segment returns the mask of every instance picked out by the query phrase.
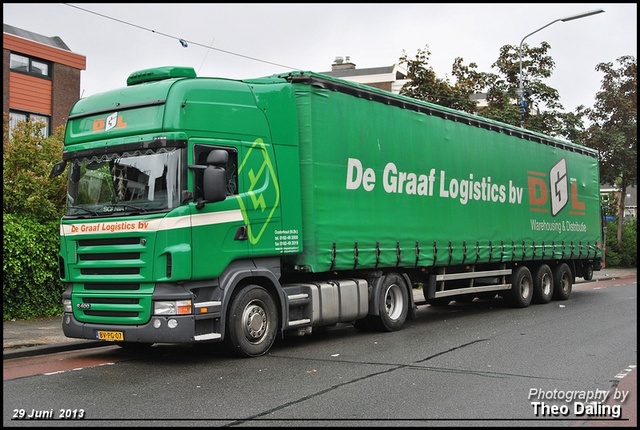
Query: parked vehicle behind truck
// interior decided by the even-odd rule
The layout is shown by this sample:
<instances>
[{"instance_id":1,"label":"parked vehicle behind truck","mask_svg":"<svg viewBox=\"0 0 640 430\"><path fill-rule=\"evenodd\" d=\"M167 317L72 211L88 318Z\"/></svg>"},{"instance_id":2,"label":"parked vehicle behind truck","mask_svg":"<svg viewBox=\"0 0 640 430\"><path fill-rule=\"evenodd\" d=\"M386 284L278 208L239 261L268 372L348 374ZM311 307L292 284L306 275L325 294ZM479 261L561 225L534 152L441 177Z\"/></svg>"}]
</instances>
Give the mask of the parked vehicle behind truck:
<instances>
[{"instance_id":1,"label":"parked vehicle behind truck","mask_svg":"<svg viewBox=\"0 0 640 430\"><path fill-rule=\"evenodd\" d=\"M277 336L308 334L319 327L348 322L363 330L396 331L423 305L442 306L452 302L500 296L516 308L569 298L575 277L589 278L601 268L602 242L597 151L579 145L487 119L312 72L297 72L245 80L199 77L189 67L160 67L131 73L126 87L82 98L72 107L66 129L63 160L55 166L52 175L68 170L68 202L60 227L60 279L65 282L63 328L67 337L114 341L123 346L149 346L155 343L205 343L223 341L237 356L254 357L267 353ZM414 301L413 288L422 288L425 301Z\"/></svg>"}]
</instances>

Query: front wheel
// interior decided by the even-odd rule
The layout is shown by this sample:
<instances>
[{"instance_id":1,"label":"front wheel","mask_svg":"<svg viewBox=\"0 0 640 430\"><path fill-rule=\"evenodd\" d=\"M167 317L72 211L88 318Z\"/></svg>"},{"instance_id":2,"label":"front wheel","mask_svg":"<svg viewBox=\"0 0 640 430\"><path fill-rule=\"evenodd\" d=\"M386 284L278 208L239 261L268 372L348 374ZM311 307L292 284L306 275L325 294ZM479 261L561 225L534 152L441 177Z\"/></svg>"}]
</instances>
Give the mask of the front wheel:
<instances>
[{"instance_id":1,"label":"front wheel","mask_svg":"<svg viewBox=\"0 0 640 430\"><path fill-rule=\"evenodd\" d=\"M249 285L240 290L232 300L227 317L225 343L232 353L241 357L256 357L266 354L274 343L278 328L278 312L273 298L265 288L257 285Z\"/></svg>"}]
</instances>

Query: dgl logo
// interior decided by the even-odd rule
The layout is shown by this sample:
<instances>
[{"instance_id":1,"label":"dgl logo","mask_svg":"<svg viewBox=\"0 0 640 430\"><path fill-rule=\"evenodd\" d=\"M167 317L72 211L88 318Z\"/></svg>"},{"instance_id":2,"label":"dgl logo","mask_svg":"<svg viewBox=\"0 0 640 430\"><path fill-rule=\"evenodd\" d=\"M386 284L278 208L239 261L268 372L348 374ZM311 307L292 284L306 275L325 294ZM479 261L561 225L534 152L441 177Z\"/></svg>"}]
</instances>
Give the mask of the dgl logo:
<instances>
[{"instance_id":1,"label":"dgl logo","mask_svg":"<svg viewBox=\"0 0 640 430\"><path fill-rule=\"evenodd\" d=\"M539 212L548 213L550 204L551 215L555 217L559 213L571 202L570 210L569 214L585 216L585 203L579 200L578 191L578 187L575 181L570 183L567 172L566 159L562 159L551 168L548 177L548 184L545 180L546 173L529 171L528 181L529 201L531 206L530 210L534 212Z\"/></svg>"},{"instance_id":2,"label":"dgl logo","mask_svg":"<svg viewBox=\"0 0 640 430\"><path fill-rule=\"evenodd\" d=\"M100 118L93 121L93 132L104 131L108 131L114 128L123 128L127 126L122 117L118 115L118 111L105 118Z\"/></svg>"}]
</instances>

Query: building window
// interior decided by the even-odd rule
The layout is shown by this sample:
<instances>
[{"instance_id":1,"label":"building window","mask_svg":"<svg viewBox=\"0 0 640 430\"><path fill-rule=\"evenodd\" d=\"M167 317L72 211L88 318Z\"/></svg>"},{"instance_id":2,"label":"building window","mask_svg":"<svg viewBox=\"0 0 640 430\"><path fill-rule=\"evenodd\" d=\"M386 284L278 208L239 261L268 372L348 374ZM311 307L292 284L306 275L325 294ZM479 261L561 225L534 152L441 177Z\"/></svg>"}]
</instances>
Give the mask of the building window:
<instances>
[{"instance_id":1,"label":"building window","mask_svg":"<svg viewBox=\"0 0 640 430\"><path fill-rule=\"evenodd\" d=\"M25 73L36 76L43 77L51 77L50 70L51 70L50 63L45 61L19 54L11 53L10 56L10 70L13 71Z\"/></svg>"},{"instance_id":2,"label":"building window","mask_svg":"<svg viewBox=\"0 0 640 430\"><path fill-rule=\"evenodd\" d=\"M9 116L9 138L13 137L12 136L12 131L17 125L21 121L25 121L29 120L34 121L40 121L44 123L43 127L40 129L41 137L45 138L50 136L50 117L42 115L29 113L26 112L10 111Z\"/></svg>"}]
</instances>

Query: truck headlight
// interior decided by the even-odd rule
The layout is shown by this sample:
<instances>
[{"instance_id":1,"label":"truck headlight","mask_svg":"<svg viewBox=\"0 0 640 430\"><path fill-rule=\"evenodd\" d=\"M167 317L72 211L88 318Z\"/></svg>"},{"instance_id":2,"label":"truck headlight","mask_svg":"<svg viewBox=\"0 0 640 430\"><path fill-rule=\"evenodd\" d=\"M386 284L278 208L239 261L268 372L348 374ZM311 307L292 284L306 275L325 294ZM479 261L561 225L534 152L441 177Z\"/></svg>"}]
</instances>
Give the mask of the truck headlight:
<instances>
[{"instance_id":1,"label":"truck headlight","mask_svg":"<svg viewBox=\"0 0 640 430\"><path fill-rule=\"evenodd\" d=\"M192 304L191 300L180 300L176 301L158 301L154 302L154 315L188 315L192 313Z\"/></svg>"},{"instance_id":2,"label":"truck headlight","mask_svg":"<svg viewBox=\"0 0 640 430\"><path fill-rule=\"evenodd\" d=\"M72 312L72 306L71 299L64 299L62 300L63 308L63 312Z\"/></svg>"}]
</instances>

